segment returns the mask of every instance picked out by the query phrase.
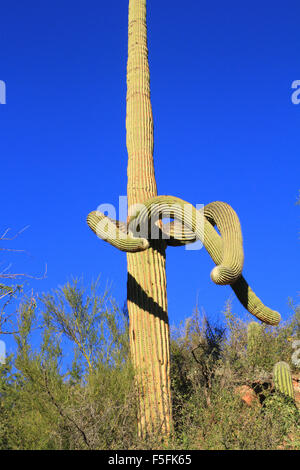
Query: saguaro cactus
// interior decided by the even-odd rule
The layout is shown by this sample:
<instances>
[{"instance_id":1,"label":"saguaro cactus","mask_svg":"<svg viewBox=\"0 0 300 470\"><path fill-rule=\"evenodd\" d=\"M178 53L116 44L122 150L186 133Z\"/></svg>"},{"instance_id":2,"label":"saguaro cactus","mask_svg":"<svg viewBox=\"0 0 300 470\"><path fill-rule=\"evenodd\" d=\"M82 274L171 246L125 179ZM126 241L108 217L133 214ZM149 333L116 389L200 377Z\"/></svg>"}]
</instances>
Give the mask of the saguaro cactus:
<instances>
[{"instance_id":1,"label":"saguaro cactus","mask_svg":"<svg viewBox=\"0 0 300 470\"><path fill-rule=\"evenodd\" d=\"M139 427L140 435L144 436L154 431L163 436L169 434L172 424L170 377L169 331L167 308L165 263L166 246L178 246L193 242L198 239L202 240L216 265L211 274L212 280L218 284L230 284L242 304L256 317L270 324L278 324L280 315L267 307L258 299L241 274L244 260L241 229L237 215L227 203L217 202L206 205L202 214L190 204L178 198L170 196L157 196L153 159L153 122L150 98L150 86L147 43L146 14L146 0L129 0L127 90L127 114L126 119L128 162L128 223L113 220L98 211L94 211L89 214L87 220L90 227L97 235L122 251L127 252L128 274L128 306L130 326L130 344L132 359L135 366L140 403ZM175 220L167 224L161 222L165 216ZM219 228L220 236L214 228L214 224Z\"/></svg>"},{"instance_id":2,"label":"saguaro cactus","mask_svg":"<svg viewBox=\"0 0 300 470\"><path fill-rule=\"evenodd\" d=\"M257 348L260 343L262 335L262 325L256 322L250 322L247 327L247 354L248 358L253 365L254 365L255 361L255 353L257 350Z\"/></svg>"},{"instance_id":3,"label":"saguaro cactus","mask_svg":"<svg viewBox=\"0 0 300 470\"><path fill-rule=\"evenodd\" d=\"M285 362L282 361L275 364L273 371L273 377L274 381L275 389L286 396L287 396L294 400L295 399L291 373L289 365Z\"/></svg>"},{"instance_id":4,"label":"saguaro cactus","mask_svg":"<svg viewBox=\"0 0 300 470\"><path fill-rule=\"evenodd\" d=\"M166 276L165 267L165 253L166 243L152 242L144 252L127 255L128 276L127 287L127 296L130 321L130 343L133 362L138 374L137 380L139 388L140 406L140 432L142 436L157 429L161 429L162 434L168 434L171 426L170 359L169 346L169 328L167 312ZM153 124L152 109L150 99L150 78L148 61L146 15L146 0L130 0L129 5L127 83L127 110L126 121L128 161L127 173L128 177L127 192L129 212L129 217L135 204L143 203L148 199L157 195L153 158Z\"/></svg>"}]
</instances>

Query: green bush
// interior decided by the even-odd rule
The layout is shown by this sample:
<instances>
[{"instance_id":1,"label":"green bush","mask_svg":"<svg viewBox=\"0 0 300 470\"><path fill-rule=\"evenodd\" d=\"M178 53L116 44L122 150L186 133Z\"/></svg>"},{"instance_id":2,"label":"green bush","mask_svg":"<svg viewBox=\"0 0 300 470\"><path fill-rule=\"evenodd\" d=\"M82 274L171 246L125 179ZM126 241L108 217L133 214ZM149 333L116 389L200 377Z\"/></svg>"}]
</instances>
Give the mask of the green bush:
<instances>
[{"instance_id":1,"label":"green bush","mask_svg":"<svg viewBox=\"0 0 300 470\"><path fill-rule=\"evenodd\" d=\"M128 328L126 312L120 311L106 290L100 293L98 282L87 291L80 282L76 280L38 299L25 299L18 310L15 338L17 352L8 358L5 365L0 366L0 449L160 449L162 444L155 434L142 441L137 438L137 405L135 393L134 372L129 359ZM300 449L299 413L294 403L278 395L270 386L263 391L263 404L246 405L237 392L237 386L252 385L254 381L271 381L273 365L279 360L289 361L292 353L291 339L299 337L299 310L295 309L292 319L276 329L261 326L261 340L252 346L251 355L247 349L247 323L237 319L228 303L225 310L226 324L222 327L211 323L207 317L196 309L194 315L178 328L173 328L171 339L171 370L174 428L170 441L164 448L189 449Z\"/></svg>"},{"instance_id":2,"label":"green bush","mask_svg":"<svg viewBox=\"0 0 300 470\"><path fill-rule=\"evenodd\" d=\"M17 347L17 354L1 367L0 384L1 409L0 448L13 449L89 449L128 448L136 442L136 402L132 367L128 359L128 329L126 319L106 292L99 296L97 284L92 286L90 292L86 292L77 280L43 297L36 303L30 300L20 306L18 318L18 332L15 336ZM35 343L37 331L41 333L40 344L33 349L32 343L33 330Z\"/></svg>"}]
</instances>

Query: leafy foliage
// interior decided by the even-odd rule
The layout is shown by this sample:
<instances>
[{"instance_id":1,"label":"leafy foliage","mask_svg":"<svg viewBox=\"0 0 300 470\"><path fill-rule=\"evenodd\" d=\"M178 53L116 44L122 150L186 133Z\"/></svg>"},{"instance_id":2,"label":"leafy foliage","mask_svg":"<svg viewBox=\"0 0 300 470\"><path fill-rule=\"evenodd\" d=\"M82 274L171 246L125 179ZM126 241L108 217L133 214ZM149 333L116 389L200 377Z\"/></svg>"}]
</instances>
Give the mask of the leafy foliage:
<instances>
[{"instance_id":1,"label":"leafy foliage","mask_svg":"<svg viewBox=\"0 0 300 470\"><path fill-rule=\"evenodd\" d=\"M119 310L107 290L100 293L100 284L96 281L88 291L78 279L38 299L27 298L20 304L17 316L16 353L8 358L5 365L0 366L0 449L137 449L162 448L162 442L154 435L139 441L137 430L137 403L133 370L129 357L127 313ZM237 387L244 384L251 386L255 380L270 382L273 365L278 359L290 361L292 352L291 339L299 337L299 309L295 308L292 318L280 327L272 328L261 326L262 341L258 341L250 356L247 351L247 323L237 319L229 302L225 308L226 325L222 326L212 324L204 313L196 309L192 317L178 328L173 328L171 340L171 368L174 428L170 442L165 447L181 449L272 449L283 448L300 449L299 413L294 403L279 395L270 386L263 391L262 407L258 402L248 407L236 391Z\"/></svg>"},{"instance_id":2,"label":"leafy foliage","mask_svg":"<svg viewBox=\"0 0 300 470\"><path fill-rule=\"evenodd\" d=\"M49 294L44 296L36 303L29 299L20 306L18 317L18 332L15 336L17 351L15 358L11 357L1 369L0 384L1 415L0 448L19 449L86 449L119 447L127 444L131 431L135 433L136 411L133 371L128 358L127 321L107 293L97 295L98 283L93 284L89 293L76 280ZM37 325L41 334L39 345L33 348L31 341L32 331Z\"/></svg>"}]
</instances>

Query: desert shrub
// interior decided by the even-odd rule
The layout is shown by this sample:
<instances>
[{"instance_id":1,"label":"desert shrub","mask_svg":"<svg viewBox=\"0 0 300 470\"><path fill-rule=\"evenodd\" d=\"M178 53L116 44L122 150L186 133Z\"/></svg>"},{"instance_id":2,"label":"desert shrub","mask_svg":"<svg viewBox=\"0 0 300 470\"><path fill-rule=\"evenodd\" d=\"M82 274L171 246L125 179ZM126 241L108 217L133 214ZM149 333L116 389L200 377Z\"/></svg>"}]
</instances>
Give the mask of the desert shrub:
<instances>
[{"instance_id":1,"label":"desert shrub","mask_svg":"<svg viewBox=\"0 0 300 470\"><path fill-rule=\"evenodd\" d=\"M268 403L267 410L258 406L249 407L243 403L238 395L228 387L221 388L217 382L213 386L211 392L211 403L208 408L202 389L198 389L185 404L182 411L181 428L177 435L178 445L188 449L216 450L256 450L277 449L289 435L293 435L294 442L290 444L292 448L297 448L297 438L299 441L299 414L294 405L281 402L279 407L278 396Z\"/></svg>"},{"instance_id":2,"label":"desert shrub","mask_svg":"<svg viewBox=\"0 0 300 470\"><path fill-rule=\"evenodd\" d=\"M290 360L292 351L290 338L297 334L297 311L290 321L277 328L268 328L262 325L262 335L254 351L254 362L252 357L250 362L247 352L247 323L240 320L232 313L230 302L225 308L226 329L211 324L204 314L200 319L198 310L181 328L176 330L172 343L172 381L177 445L183 448L198 449L277 449L286 439L290 433L293 437L291 446L297 447L300 435L299 422L299 412L294 404L278 396L270 386L263 391L263 407L257 399L250 408L243 402L237 392L237 387L246 384L250 385L255 381L271 380L272 367L279 357Z\"/></svg>"},{"instance_id":3,"label":"desert shrub","mask_svg":"<svg viewBox=\"0 0 300 470\"><path fill-rule=\"evenodd\" d=\"M225 309L225 324L221 326L210 321L205 314L196 309L193 315L177 328L173 328L171 338L171 375L174 427L170 441L163 444L158 436L152 435L141 441L137 432L137 402L135 391L134 373L129 356L127 313L121 311L107 291L99 292L98 282L86 290L80 281L76 280L39 298L25 299L19 307L16 322L16 352L7 358L6 364L0 366L0 449L173 449L300 449L299 412L293 403L279 395L270 387L264 391L263 404L256 401L248 407L237 392L237 386L252 384L254 380L270 380L273 366L278 360L290 360L292 339L299 335L299 309L295 309L290 321L277 328L262 327L261 339L254 345L250 360L247 348L247 322L240 321L233 313L229 302Z\"/></svg>"},{"instance_id":4,"label":"desert shrub","mask_svg":"<svg viewBox=\"0 0 300 470\"><path fill-rule=\"evenodd\" d=\"M99 294L97 284L93 285L88 293L78 281L74 281L51 293L43 296L37 302L27 301L20 306L18 321L18 332L15 336L17 351L14 358L0 368L0 383L1 413L5 419L0 428L0 440L2 448L13 449L92 449L127 448L134 445L136 438L136 401L132 368L128 356L128 339L126 319L106 292ZM38 344L36 328L41 332Z\"/></svg>"}]
</instances>

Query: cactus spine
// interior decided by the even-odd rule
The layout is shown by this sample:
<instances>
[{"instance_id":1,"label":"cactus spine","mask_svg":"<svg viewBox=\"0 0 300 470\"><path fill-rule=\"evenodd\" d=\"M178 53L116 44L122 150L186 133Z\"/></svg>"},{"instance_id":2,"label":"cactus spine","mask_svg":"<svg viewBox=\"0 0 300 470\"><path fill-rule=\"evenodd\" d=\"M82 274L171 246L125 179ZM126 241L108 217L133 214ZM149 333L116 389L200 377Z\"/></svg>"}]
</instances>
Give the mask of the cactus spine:
<instances>
[{"instance_id":1,"label":"cactus spine","mask_svg":"<svg viewBox=\"0 0 300 470\"><path fill-rule=\"evenodd\" d=\"M294 400L295 396L294 397L294 392L291 373L290 367L287 363L282 361L275 364L273 371L273 377L274 381L275 389L284 395L289 397Z\"/></svg>"}]
</instances>

